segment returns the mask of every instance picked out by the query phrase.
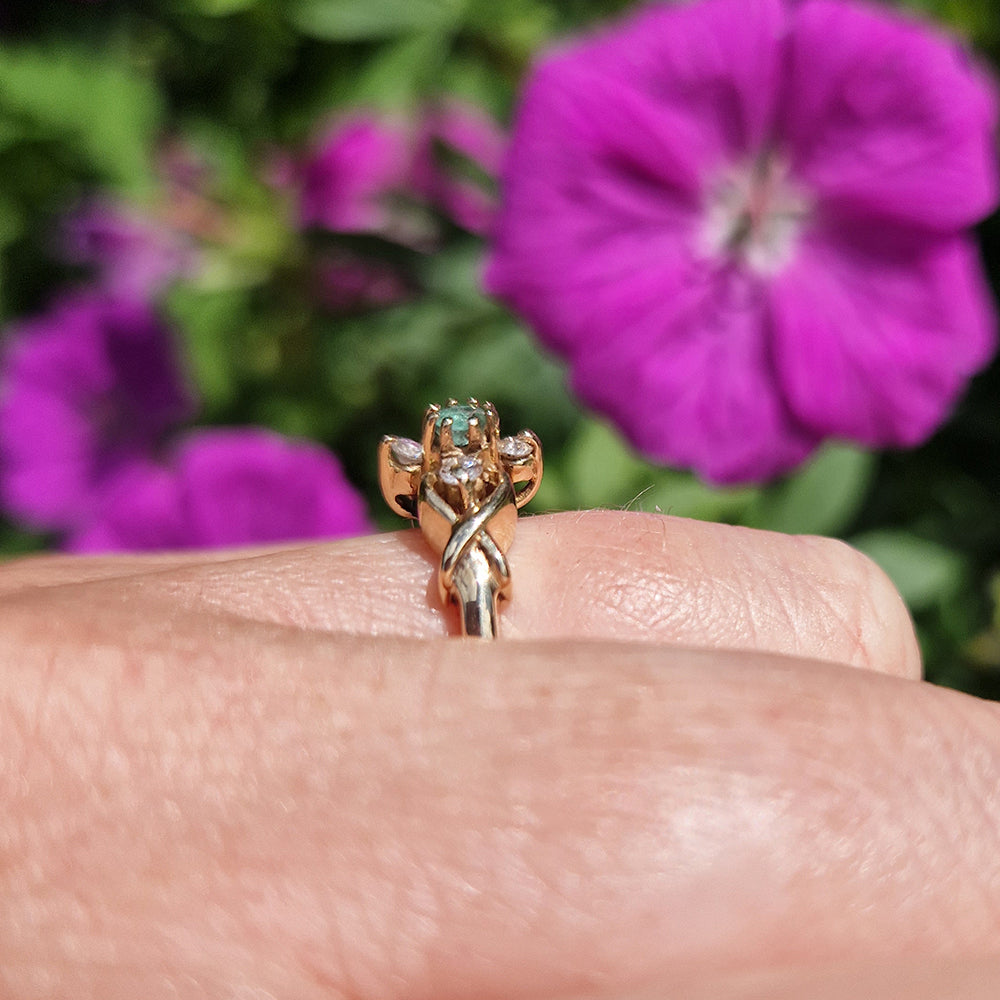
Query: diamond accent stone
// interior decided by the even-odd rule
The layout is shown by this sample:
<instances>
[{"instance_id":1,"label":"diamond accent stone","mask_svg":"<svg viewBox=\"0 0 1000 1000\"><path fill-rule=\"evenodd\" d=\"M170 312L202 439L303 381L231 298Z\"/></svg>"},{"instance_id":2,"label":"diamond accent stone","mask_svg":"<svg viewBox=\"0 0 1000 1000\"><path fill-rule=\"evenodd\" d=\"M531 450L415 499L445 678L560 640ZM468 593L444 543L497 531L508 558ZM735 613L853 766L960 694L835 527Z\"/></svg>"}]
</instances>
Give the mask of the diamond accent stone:
<instances>
[{"instance_id":1,"label":"diamond accent stone","mask_svg":"<svg viewBox=\"0 0 1000 1000\"><path fill-rule=\"evenodd\" d=\"M521 437L512 436L502 438L498 444L499 453L502 458L509 461L522 461L530 457L534 450L531 441Z\"/></svg>"},{"instance_id":2,"label":"diamond accent stone","mask_svg":"<svg viewBox=\"0 0 1000 1000\"><path fill-rule=\"evenodd\" d=\"M400 437L393 440L390 445L390 453L393 460L397 465L408 467L421 465L423 461L423 448L419 442L405 437Z\"/></svg>"},{"instance_id":3,"label":"diamond accent stone","mask_svg":"<svg viewBox=\"0 0 1000 1000\"><path fill-rule=\"evenodd\" d=\"M449 485L456 486L462 484L467 485L480 477L483 472L483 465L477 458L470 456L457 456L445 459L442 463L439 474L441 481Z\"/></svg>"}]
</instances>

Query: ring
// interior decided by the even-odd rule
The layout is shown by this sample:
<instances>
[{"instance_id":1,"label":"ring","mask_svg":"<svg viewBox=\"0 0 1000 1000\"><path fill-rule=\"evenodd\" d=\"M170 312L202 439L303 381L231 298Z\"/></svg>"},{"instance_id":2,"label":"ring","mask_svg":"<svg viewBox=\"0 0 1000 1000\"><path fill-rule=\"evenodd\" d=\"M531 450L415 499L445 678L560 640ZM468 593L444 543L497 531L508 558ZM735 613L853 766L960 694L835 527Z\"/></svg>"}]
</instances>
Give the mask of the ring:
<instances>
[{"instance_id":1,"label":"ring","mask_svg":"<svg viewBox=\"0 0 1000 1000\"><path fill-rule=\"evenodd\" d=\"M424 416L421 441L392 436L383 437L378 452L380 489L390 509L402 516L417 520L424 535L440 559L438 586L441 602L458 604L462 635L492 639L498 636L498 601L510 597L511 577L506 555L513 541L518 509L528 503L537 491L543 470L540 439L530 430L500 438L498 413L492 404L471 399L463 405L450 398L444 406L430 405Z\"/></svg>"}]
</instances>

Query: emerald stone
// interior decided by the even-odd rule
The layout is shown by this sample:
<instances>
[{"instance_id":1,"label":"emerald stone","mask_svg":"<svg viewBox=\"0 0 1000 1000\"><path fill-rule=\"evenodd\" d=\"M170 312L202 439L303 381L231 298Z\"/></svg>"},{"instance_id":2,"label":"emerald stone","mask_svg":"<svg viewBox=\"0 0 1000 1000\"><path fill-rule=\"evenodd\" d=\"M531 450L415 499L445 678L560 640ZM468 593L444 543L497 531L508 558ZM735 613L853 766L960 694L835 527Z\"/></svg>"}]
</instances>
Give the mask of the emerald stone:
<instances>
[{"instance_id":1,"label":"emerald stone","mask_svg":"<svg viewBox=\"0 0 1000 1000\"><path fill-rule=\"evenodd\" d=\"M435 426L436 430L440 432L443 422L448 419L452 420L451 430L453 441L460 448L468 447L470 422L474 417L478 419L480 426L485 429L487 418L485 411L480 407L475 407L465 404L459 404L444 407L439 412Z\"/></svg>"}]
</instances>

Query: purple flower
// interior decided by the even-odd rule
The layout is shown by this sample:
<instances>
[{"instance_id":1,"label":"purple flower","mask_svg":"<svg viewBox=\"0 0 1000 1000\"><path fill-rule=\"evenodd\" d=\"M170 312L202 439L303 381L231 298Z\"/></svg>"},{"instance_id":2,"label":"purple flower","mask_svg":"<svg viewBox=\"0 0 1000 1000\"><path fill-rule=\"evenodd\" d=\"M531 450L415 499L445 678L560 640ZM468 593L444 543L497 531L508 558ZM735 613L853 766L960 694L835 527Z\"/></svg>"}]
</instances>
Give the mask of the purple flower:
<instances>
[{"instance_id":1,"label":"purple flower","mask_svg":"<svg viewBox=\"0 0 1000 1000\"><path fill-rule=\"evenodd\" d=\"M175 279L191 272L196 261L196 251L190 241L149 217L110 202L93 201L72 212L64 222L61 243L62 253L70 262L96 268L98 285L113 296L141 300L155 296Z\"/></svg>"},{"instance_id":2,"label":"purple flower","mask_svg":"<svg viewBox=\"0 0 1000 1000\"><path fill-rule=\"evenodd\" d=\"M399 120L360 112L341 121L325 132L299 173L300 200L300 224L342 233L372 233L418 248L431 247L437 234L426 208L434 208L468 230L482 234L490 228L496 208L488 183L498 172L507 140L497 124L479 109L458 101L446 101L425 111L414 128Z\"/></svg>"},{"instance_id":3,"label":"purple flower","mask_svg":"<svg viewBox=\"0 0 1000 1000\"><path fill-rule=\"evenodd\" d=\"M478 234L487 234L492 227L496 210L495 194L490 190L490 181L499 175L508 139L496 122L478 108L458 101L447 101L429 111L423 121L414 164L413 186L435 207L465 229Z\"/></svg>"},{"instance_id":4,"label":"purple flower","mask_svg":"<svg viewBox=\"0 0 1000 1000\"><path fill-rule=\"evenodd\" d=\"M109 487L95 519L69 539L67 547L76 552L140 551L235 546L363 534L373 530L361 498L346 479L338 462L329 452L312 443L290 440L255 427L194 431L177 448L167 465L137 464L124 471Z\"/></svg>"},{"instance_id":5,"label":"purple flower","mask_svg":"<svg viewBox=\"0 0 1000 1000\"><path fill-rule=\"evenodd\" d=\"M315 263L312 276L313 295L318 303L334 313L343 314L396 305L412 297L413 289L401 273L388 262L345 254L329 254L321 256Z\"/></svg>"},{"instance_id":6,"label":"purple flower","mask_svg":"<svg viewBox=\"0 0 1000 1000\"><path fill-rule=\"evenodd\" d=\"M991 85L955 44L916 20L852 0L705 0L695 4L653 6L619 27L556 53L538 66L523 95L506 170L504 199L487 280L489 287L527 317L546 344L568 357L574 386L584 399L613 419L637 447L658 460L694 468L710 480L728 482L765 478L794 467L826 437L849 438L870 447L916 445L941 424L968 379L994 351L994 313L968 229L996 205L995 109Z\"/></svg>"},{"instance_id":7,"label":"purple flower","mask_svg":"<svg viewBox=\"0 0 1000 1000\"><path fill-rule=\"evenodd\" d=\"M405 243L417 242L426 234L408 202L412 197L411 179L413 139L410 131L403 122L381 118L369 113L359 113L337 123L323 135L301 170L299 215L302 226L318 227L341 233L375 233Z\"/></svg>"},{"instance_id":8,"label":"purple flower","mask_svg":"<svg viewBox=\"0 0 1000 1000\"><path fill-rule=\"evenodd\" d=\"M193 400L175 355L169 332L147 305L95 295L78 295L58 301L48 312L9 331L0 366L0 501L7 512L38 529L63 530L74 528L91 515L95 496L120 469L155 452L166 432L193 412Z\"/></svg>"}]
</instances>

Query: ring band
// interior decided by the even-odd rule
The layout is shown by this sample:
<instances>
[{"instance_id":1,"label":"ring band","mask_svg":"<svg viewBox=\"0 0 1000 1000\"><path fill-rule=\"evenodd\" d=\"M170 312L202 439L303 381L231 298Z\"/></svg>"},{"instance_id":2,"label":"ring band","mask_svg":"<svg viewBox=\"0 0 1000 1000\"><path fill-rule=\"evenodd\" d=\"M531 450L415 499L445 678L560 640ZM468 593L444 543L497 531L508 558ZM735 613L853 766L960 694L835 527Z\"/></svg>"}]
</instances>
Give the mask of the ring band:
<instances>
[{"instance_id":1,"label":"ring band","mask_svg":"<svg viewBox=\"0 0 1000 1000\"><path fill-rule=\"evenodd\" d=\"M438 588L442 602L458 604L462 635L492 639L498 636L498 601L510 596L511 576L506 556L513 540L518 510L536 494L542 476L542 450L537 436L527 429L512 437L499 437L499 418L494 405L470 399L464 405L451 398L444 406L430 405L424 416L421 441L387 435L380 443L378 456L380 489L389 507L400 516L417 519L423 534L439 557Z\"/></svg>"}]
</instances>

